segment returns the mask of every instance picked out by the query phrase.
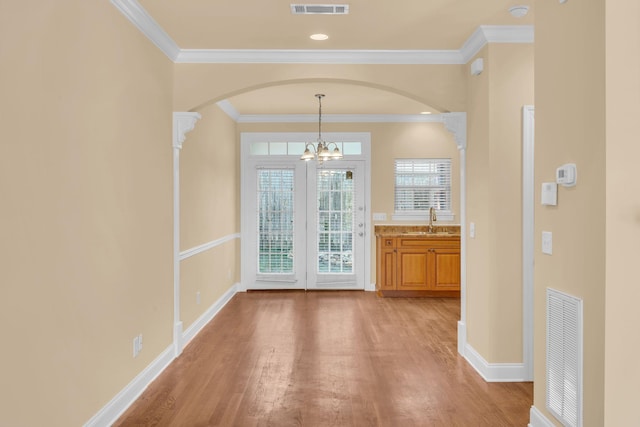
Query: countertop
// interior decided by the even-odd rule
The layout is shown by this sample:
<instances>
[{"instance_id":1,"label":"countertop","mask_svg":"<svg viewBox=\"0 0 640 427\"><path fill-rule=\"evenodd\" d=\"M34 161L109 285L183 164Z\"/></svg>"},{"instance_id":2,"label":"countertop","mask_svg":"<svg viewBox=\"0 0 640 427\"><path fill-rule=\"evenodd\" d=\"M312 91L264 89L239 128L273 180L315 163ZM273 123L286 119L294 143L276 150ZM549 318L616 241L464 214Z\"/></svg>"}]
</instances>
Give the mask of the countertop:
<instances>
[{"instance_id":1,"label":"countertop","mask_svg":"<svg viewBox=\"0 0 640 427\"><path fill-rule=\"evenodd\" d=\"M375 225L374 230L376 236L387 237L417 237L440 238L460 237L460 225L448 224L444 225L433 225L433 232L429 233L427 225Z\"/></svg>"}]
</instances>

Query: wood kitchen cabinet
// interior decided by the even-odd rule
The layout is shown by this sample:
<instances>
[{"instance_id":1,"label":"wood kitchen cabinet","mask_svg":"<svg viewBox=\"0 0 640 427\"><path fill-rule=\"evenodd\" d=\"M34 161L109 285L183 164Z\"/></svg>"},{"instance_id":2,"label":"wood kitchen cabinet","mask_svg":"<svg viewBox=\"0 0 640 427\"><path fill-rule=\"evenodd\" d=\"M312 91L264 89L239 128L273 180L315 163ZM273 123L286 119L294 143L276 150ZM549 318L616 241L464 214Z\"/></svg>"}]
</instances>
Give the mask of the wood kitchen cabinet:
<instances>
[{"instance_id":1,"label":"wood kitchen cabinet","mask_svg":"<svg viewBox=\"0 0 640 427\"><path fill-rule=\"evenodd\" d=\"M426 234L418 236L377 236L377 290L379 295L386 296L425 296L460 297L460 240L459 236L440 235L436 236Z\"/></svg>"}]
</instances>

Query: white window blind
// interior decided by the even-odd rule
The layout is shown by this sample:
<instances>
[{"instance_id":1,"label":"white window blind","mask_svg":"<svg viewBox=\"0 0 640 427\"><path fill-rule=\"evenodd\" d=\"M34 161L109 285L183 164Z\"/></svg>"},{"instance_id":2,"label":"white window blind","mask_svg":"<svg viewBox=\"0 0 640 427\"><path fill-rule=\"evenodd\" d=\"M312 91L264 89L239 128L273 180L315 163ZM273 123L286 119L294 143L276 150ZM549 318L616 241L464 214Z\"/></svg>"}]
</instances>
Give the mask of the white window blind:
<instances>
[{"instance_id":1,"label":"white window blind","mask_svg":"<svg viewBox=\"0 0 640 427\"><path fill-rule=\"evenodd\" d=\"M425 215L432 206L439 212L451 212L451 159L395 159L395 215L405 214L410 215Z\"/></svg>"}]
</instances>

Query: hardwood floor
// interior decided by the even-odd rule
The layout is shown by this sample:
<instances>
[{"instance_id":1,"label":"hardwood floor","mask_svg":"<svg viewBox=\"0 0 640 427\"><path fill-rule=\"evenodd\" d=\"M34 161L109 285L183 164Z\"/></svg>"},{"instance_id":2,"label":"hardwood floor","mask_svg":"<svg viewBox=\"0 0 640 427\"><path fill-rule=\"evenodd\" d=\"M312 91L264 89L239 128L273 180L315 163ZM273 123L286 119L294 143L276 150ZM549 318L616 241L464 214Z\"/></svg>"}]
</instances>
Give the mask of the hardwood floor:
<instances>
[{"instance_id":1,"label":"hardwood floor","mask_svg":"<svg viewBox=\"0 0 640 427\"><path fill-rule=\"evenodd\" d=\"M352 426L527 426L533 398L533 383L486 383L457 353L456 335L460 309L458 299L380 298L370 292L328 292L254 292L237 294L114 425L121 426Z\"/></svg>"}]
</instances>

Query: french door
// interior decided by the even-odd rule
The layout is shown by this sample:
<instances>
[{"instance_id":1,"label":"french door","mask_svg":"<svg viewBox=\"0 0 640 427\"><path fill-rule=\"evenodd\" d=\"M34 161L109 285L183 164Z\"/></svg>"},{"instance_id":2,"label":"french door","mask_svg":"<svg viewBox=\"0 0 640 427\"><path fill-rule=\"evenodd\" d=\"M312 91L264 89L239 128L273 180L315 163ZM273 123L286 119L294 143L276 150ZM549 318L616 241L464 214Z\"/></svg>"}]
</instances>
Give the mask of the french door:
<instances>
[{"instance_id":1,"label":"french door","mask_svg":"<svg viewBox=\"0 0 640 427\"><path fill-rule=\"evenodd\" d=\"M247 275L245 283L248 289L365 289L364 260L365 246L364 161L330 161L319 167L315 162L303 162L296 159L284 162L262 159L249 165L247 178L249 195L245 198L247 211L242 214L254 217L244 222L250 229L242 236L251 250L244 251ZM248 260L248 254L253 254Z\"/></svg>"}]
</instances>

